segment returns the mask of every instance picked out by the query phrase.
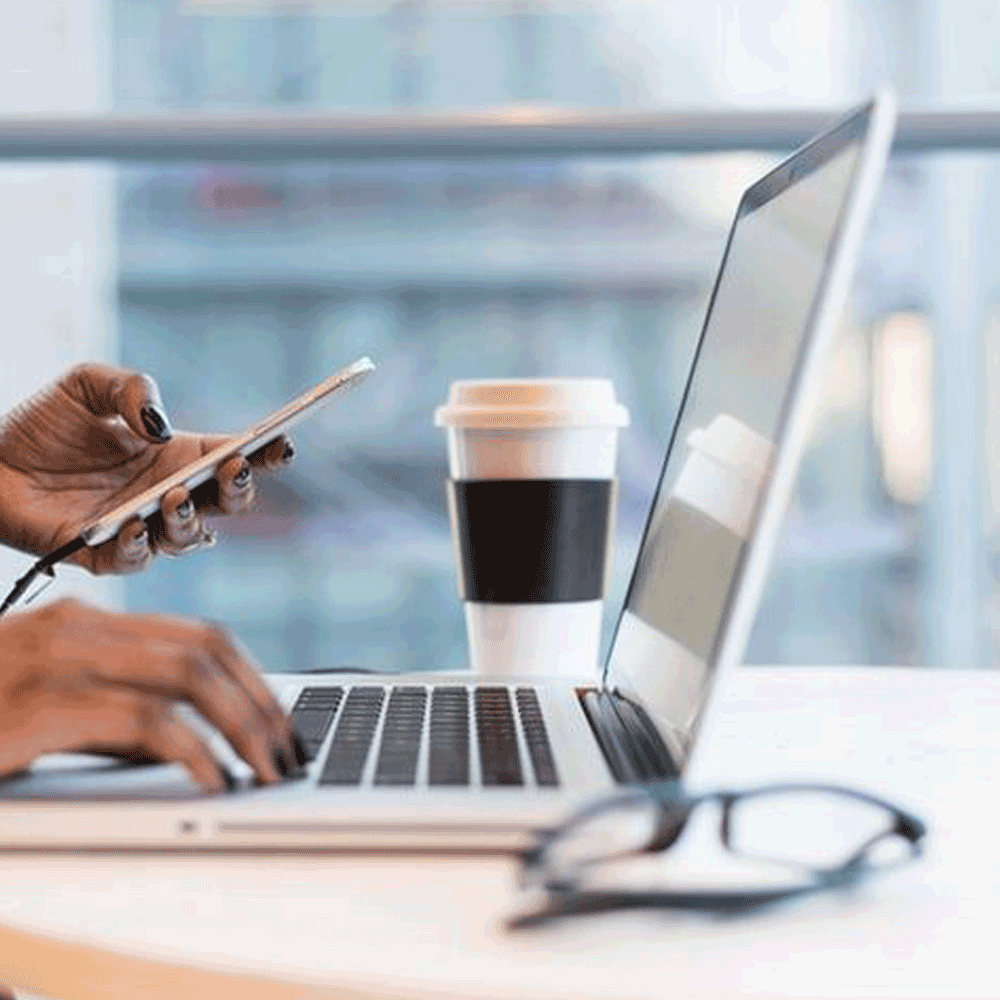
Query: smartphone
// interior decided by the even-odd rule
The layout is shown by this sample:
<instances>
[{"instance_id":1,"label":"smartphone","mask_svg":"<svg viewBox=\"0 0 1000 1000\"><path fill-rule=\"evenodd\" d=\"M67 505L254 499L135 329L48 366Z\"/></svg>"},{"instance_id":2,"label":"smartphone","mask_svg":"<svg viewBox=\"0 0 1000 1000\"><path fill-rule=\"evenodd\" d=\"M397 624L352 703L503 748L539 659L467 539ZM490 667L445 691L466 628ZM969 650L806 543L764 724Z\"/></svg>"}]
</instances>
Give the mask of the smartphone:
<instances>
[{"instance_id":1,"label":"smartphone","mask_svg":"<svg viewBox=\"0 0 1000 1000\"><path fill-rule=\"evenodd\" d=\"M339 371L256 424L132 498L86 525L79 534L88 546L96 546L115 536L125 523L135 517L147 518L159 512L161 499L170 489L182 484L191 490L212 478L219 463L237 454L247 455L265 446L286 430L302 420L322 404L329 402L338 391L354 385L375 370L375 364L367 357L362 357Z\"/></svg>"}]
</instances>

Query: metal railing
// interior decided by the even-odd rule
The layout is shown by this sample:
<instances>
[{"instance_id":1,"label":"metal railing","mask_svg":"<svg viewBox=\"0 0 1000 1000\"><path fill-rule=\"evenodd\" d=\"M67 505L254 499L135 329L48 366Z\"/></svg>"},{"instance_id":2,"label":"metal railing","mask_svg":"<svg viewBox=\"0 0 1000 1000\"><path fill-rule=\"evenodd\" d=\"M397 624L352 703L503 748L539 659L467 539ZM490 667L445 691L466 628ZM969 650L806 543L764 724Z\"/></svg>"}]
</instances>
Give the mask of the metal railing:
<instances>
[{"instance_id":1,"label":"metal railing","mask_svg":"<svg viewBox=\"0 0 1000 1000\"><path fill-rule=\"evenodd\" d=\"M627 112L520 108L502 108L489 112L283 115L157 114L145 117L114 115L0 118L0 159L34 160L195 161L246 161L316 159L336 160L577 156L636 156L669 153L701 153L740 150L777 151L792 149L822 129L842 110L703 110ZM912 110L900 114L894 151L1000 150L1000 109Z\"/></svg>"}]
</instances>

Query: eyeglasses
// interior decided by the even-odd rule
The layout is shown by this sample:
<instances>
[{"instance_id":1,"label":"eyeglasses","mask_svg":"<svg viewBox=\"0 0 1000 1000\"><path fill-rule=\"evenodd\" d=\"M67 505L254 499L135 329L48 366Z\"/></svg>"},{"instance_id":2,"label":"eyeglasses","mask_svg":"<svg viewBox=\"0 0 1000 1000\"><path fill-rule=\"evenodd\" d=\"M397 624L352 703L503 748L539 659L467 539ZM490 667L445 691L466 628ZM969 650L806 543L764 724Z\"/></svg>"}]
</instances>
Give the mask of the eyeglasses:
<instances>
[{"instance_id":1,"label":"eyeglasses","mask_svg":"<svg viewBox=\"0 0 1000 1000\"><path fill-rule=\"evenodd\" d=\"M738 791L719 791L687 797L676 782L642 785L587 806L557 826L539 831L537 844L523 855L522 887L545 890L549 897L539 910L513 918L508 925L513 929L532 927L559 917L632 908L687 909L733 915L820 890L847 886L868 875L919 856L926 827L920 819L875 796L841 786L822 784L779 784ZM664 852L678 842L696 808L716 802L720 815L718 841L730 856L768 866L783 866L793 877L781 884L747 889L632 889L595 885L595 875L618 861Z\"/></svg>"}]
</instances>

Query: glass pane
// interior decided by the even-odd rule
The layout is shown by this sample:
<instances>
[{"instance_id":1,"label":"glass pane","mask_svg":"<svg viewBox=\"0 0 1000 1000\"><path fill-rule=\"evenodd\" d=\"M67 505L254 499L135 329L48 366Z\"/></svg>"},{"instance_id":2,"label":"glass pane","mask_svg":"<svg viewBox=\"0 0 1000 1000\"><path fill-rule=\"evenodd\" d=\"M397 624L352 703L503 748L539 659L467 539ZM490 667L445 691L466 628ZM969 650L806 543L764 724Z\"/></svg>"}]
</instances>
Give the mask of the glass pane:
<instances>
[{"instance_id":1,"label":"glass pane","mask_svg":"<svg viewBox=\"0 0 1000 1000\"><path fill-rule=\"evenodd\" d=\"M429 416L455 376L609 375L634 416L621 450L621 512L605 635L620 606L693 342L740 190L775 160L759 154L547 160L521 156L513 144L504 160L122 167L118 232L121 359L158 377L177 425L218 430L237 428L363 350L378 356L382 372L350 402L302 428L296 466L261 488L258 516L225 526L215 551L157 567L127 583L128 606L221 617L235 626L271 670L340 663L381 668L464 666L466 659L442 497L443 443ZM925 4L913 17L905 5L734 0L724 8L600 0L392 0L368 5L325 1L289 8L263 0L112 0L115 110L139 116L169 109L264 113L492 108L523 115L540 108L845 107L877 82L892 80L905 103L947 102L997 90L984 49L998 14L985 0ZM1000 647L992 408L996 330L990 233L996 229L995 155L894 156L885 179L810 445L747 657L755 663L992 664Z\"/></svg>"},{"instance_id":2,"label":"glass pane","mask_svg":"<svg viewBox=\"0 0 1000 1000\"><path fill-rule=\"evenodd\" d=\"M545 867L552 874L571 874L579 867L619 855L629 855L641 852L653 839L662 820L661 810L648 800L641 800L604 810L581 822L576 823L552 844L545 856Z\"/></svg>"},{"instance_id":3,"label":"glass pane","mask_svg":"<svg viewBox=\"0 0 1000 1000\"><path fill-rule=\"evenodd\" d=\"M844 862L869 840L892 828L892 814L881 807L846 796L823 792L800 792L753 794L737 801L731 811L731 845L733 850L746 855L819 867L833 867Z\"/></svg>"}]
</instances>

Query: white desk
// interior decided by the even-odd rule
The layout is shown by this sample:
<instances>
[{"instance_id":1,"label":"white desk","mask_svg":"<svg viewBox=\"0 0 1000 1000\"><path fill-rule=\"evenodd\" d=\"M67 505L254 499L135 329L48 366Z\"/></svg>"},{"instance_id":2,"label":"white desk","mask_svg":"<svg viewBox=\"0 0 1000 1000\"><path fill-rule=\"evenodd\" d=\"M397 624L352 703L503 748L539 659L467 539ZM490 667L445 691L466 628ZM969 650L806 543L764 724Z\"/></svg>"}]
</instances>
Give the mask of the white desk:
<instances>
[{"instance_id":1,"label":"white desk","mask_svg":"<svg viewBox=\"0 0 1000 1000\"><path fill-rule=\"evenodd\" d=\"M261 856L0 856L0 978L31 993L74 1000L274 998L439 997L568 998L761 997L964 997L997 995L996 940L1000 918L1000 862L992 772L1000 760L1000 674L892 669L745 668L727 688L719 723L708 732L711 750L694 782L724 777L726 785L777 777L821 777L863 783L918 811L931 825L927 854L918 864L862 886L853 895L806 898L749 918L725 922L691 914L626 914L567 921L530 934L508 935L501 918L519 907L509 861L448 858Z\"/></svg>"}]
</instances>

